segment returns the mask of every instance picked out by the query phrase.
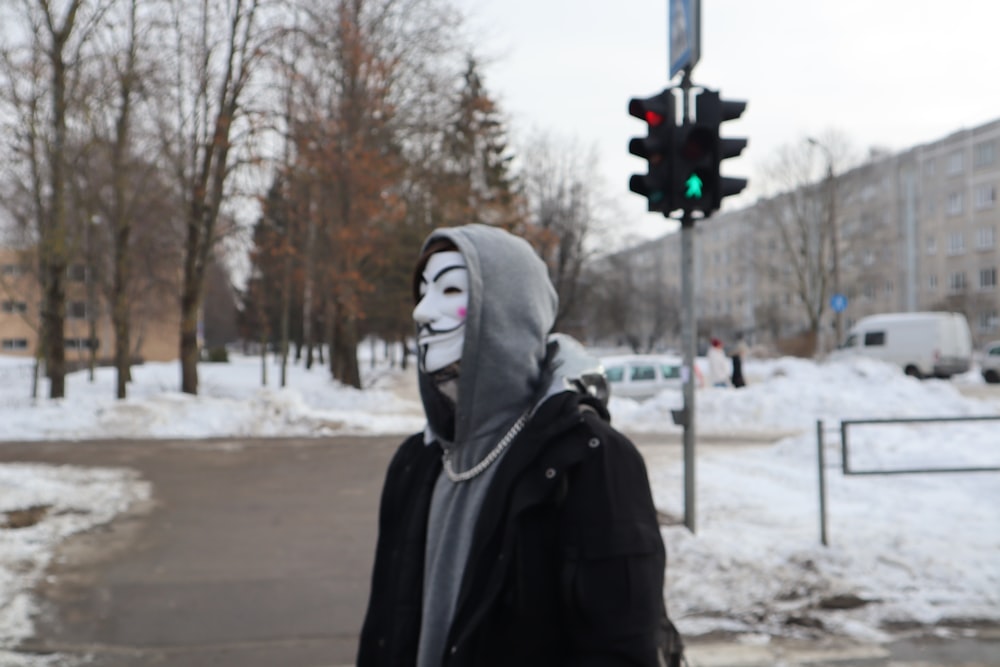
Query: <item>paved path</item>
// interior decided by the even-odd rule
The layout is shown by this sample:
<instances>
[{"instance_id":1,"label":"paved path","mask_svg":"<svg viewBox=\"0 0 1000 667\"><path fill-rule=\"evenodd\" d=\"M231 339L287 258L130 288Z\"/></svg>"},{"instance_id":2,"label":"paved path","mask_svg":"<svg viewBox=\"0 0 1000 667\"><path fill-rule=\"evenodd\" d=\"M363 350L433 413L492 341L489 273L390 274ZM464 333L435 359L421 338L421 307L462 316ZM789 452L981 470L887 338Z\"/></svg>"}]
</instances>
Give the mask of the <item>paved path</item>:
<instances>
[{"instance_id":1,"label":"paved path","mask_svg":"<svg viewBox=\"0 0 1000 667\"><path fill-rule=\"evenodd\" d=\"M154 484L155 506L69 543L41 594L50 613L40 623L35 649L95 655L93 665L112 667L277 667L313 667L352 663L368 588L382 474L399 438L340 438L329 440L95 443L0 445L0 461L35 461L135 468Z\"/></svg>"}]
</instances>

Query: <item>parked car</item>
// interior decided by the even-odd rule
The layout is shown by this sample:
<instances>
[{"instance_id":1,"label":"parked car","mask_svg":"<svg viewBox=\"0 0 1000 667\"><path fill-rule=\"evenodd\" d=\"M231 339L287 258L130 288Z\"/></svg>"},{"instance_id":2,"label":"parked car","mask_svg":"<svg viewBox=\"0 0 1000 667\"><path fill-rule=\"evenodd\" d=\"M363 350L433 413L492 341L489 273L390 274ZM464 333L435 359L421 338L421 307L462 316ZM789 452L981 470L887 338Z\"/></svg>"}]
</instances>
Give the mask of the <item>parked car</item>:
<instances>
[{"instance_id":1,"label":"parked car","mask_svg":"<svg viewBox=\"0 0 1000 667\"><path fill-rule=\"evenodd\" d=\"M983 378L988 383L993 384L1000 383L1000 341L994 341L987 344L983 349L982 357L980 365Z\"/></svg>"},{"instance_id":2,"label":"parked car","mask_svg":"<svg viewBox=\"0 0 1000 667\"><path fill-rule=\"evenodd\" d=\"M637 399L649 398L666 389L682 389L681 372L683 361L680 357L671 355L625 355L601 358L601 362L613 396Z\"/></svg>"},{"instance_id":3,"label":"parked car","mask_svg":"<svg viewBox=\"0 0 1000 667\"><path fill-rule=\"evenodd\" d=\"M945 378L968 371L972 360L972 342L971 333L965 316L959 313L939 312L912 312L872 315L861 319L852 327L845 341L830 357L835 358L857 355L875 358L898 365L906 374L919 378L932 377Z\"/></svg>"}]
</instances>

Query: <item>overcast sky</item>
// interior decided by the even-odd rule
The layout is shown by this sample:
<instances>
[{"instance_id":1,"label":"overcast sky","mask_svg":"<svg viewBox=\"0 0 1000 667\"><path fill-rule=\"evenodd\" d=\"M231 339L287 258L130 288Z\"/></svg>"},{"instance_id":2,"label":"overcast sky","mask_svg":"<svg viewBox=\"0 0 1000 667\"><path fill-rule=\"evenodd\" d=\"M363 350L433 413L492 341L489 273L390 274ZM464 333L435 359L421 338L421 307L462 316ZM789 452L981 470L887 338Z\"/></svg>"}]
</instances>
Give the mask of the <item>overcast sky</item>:
<instances>
[{"instance_id":1,"label":"overcast sky","mask_svg":"<svg viewBox=\"0 0 1000 667\"><path fill-rule=\"evenodd\" d=\"M693 82L721 90L723 98L747 100L748 107L741 120L725 124L724 135L748 137L750 143L742 158L726 162L726 175L749 177L781 147L832 130L842 132L860 152L873 145L895 150L935 140L1000 117L1000 3L987 0L702 0L702 56L694 71ZM628 138L645 133L641 122L627 115L628 98L656 93L667 85L667 0L455 0L470 14L470 25L489 61L485 80L511 118L518 135L538 127L598 148L609 190L616 194L626 218L622 228L648 236L670 229L662 218L645 212L645 200L627 190L628 175L644 170L644 162L627 154ZM735 203L748 203L754 196L752 179L748 194Z\"/></svg>"}]
</instances>

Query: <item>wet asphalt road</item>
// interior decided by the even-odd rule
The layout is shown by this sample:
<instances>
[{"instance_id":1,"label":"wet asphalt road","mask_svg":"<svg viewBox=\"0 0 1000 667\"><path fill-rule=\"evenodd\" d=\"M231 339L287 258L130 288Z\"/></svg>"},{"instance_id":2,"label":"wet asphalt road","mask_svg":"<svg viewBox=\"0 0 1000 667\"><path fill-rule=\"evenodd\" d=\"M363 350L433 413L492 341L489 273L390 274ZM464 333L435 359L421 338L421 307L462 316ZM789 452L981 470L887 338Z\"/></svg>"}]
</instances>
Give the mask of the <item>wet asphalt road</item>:
<instances>
[{"instance_id":1,"label":"wet asphalt road","mask_svg":"<svg viewBox=\"0 0 1000 667\"><path fill-rule=\"evenodd\" d=\"M367 594L376 533L377 507L383 472L400 438L344 438L334 440L105 442L0 445L0 461L27 461L135 468L153 484L155 503L85 536L70 540L40 592L46 612L38 623L38 638L29 644L32 650L93 656L93 665L111 667L228 667L323 666L352 664Z\"/></svg>"}]
</instances>

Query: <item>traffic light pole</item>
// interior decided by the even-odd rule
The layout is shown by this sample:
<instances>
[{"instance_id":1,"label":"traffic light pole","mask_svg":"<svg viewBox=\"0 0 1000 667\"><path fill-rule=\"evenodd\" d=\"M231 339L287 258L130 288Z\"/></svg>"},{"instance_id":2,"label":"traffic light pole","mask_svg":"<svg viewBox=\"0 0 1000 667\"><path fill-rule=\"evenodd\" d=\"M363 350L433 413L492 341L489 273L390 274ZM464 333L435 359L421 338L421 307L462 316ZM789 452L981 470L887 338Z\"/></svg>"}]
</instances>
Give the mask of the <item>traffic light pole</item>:
<instances>
[{"instance_id":1,"label":"traffic light pole","mask_svg":"<svg viewBox=\"0 0 1000 667\"><path fill-rule=\"evenodd\" d=\"M682 339L685 379L683 386L684 413L683 430L684 493L684 523L693 535L696 527L695 464L695 396L696 316L694 310L693 286L694 274L693 268L694 252L694 222L690 208L684 207L681 221L682 323ZM686 125L690 120L691 66L684 68L681 86L683 105L682 122Z\"/></svg>"},{"instance_id":2,"label":"traffic light pole","mask_svg":"<svg viewBox=\"0 0 1000 667\"><path fill-rule=\"evenodd\" d=\"M692 95L692 63L682 67L681 102L683 109L681 125L677 127L675 87L670 87L651 97L629 99L629 114L647 122L647 136L631 138L628 152L646 160L648 173L631 175L628 189L646 198L648 211L661 213L669 219L678 220L671 214L681 209L681 251L683 379L683 410L673 411L674 423L683 427L684 490L685 524L693 534L696 528L695 386L698 376L696 365L697 321L694 294L694 236L696 219L704 221L720 208L723 198L740 193L748 183L745 179L726 177L720 171L722 161L739 155L747 144L747 139L720 137L721 123L739 118L746 107L746 102L722 99L717 91L704 88Z\"/></svg>"}]
</instances>

